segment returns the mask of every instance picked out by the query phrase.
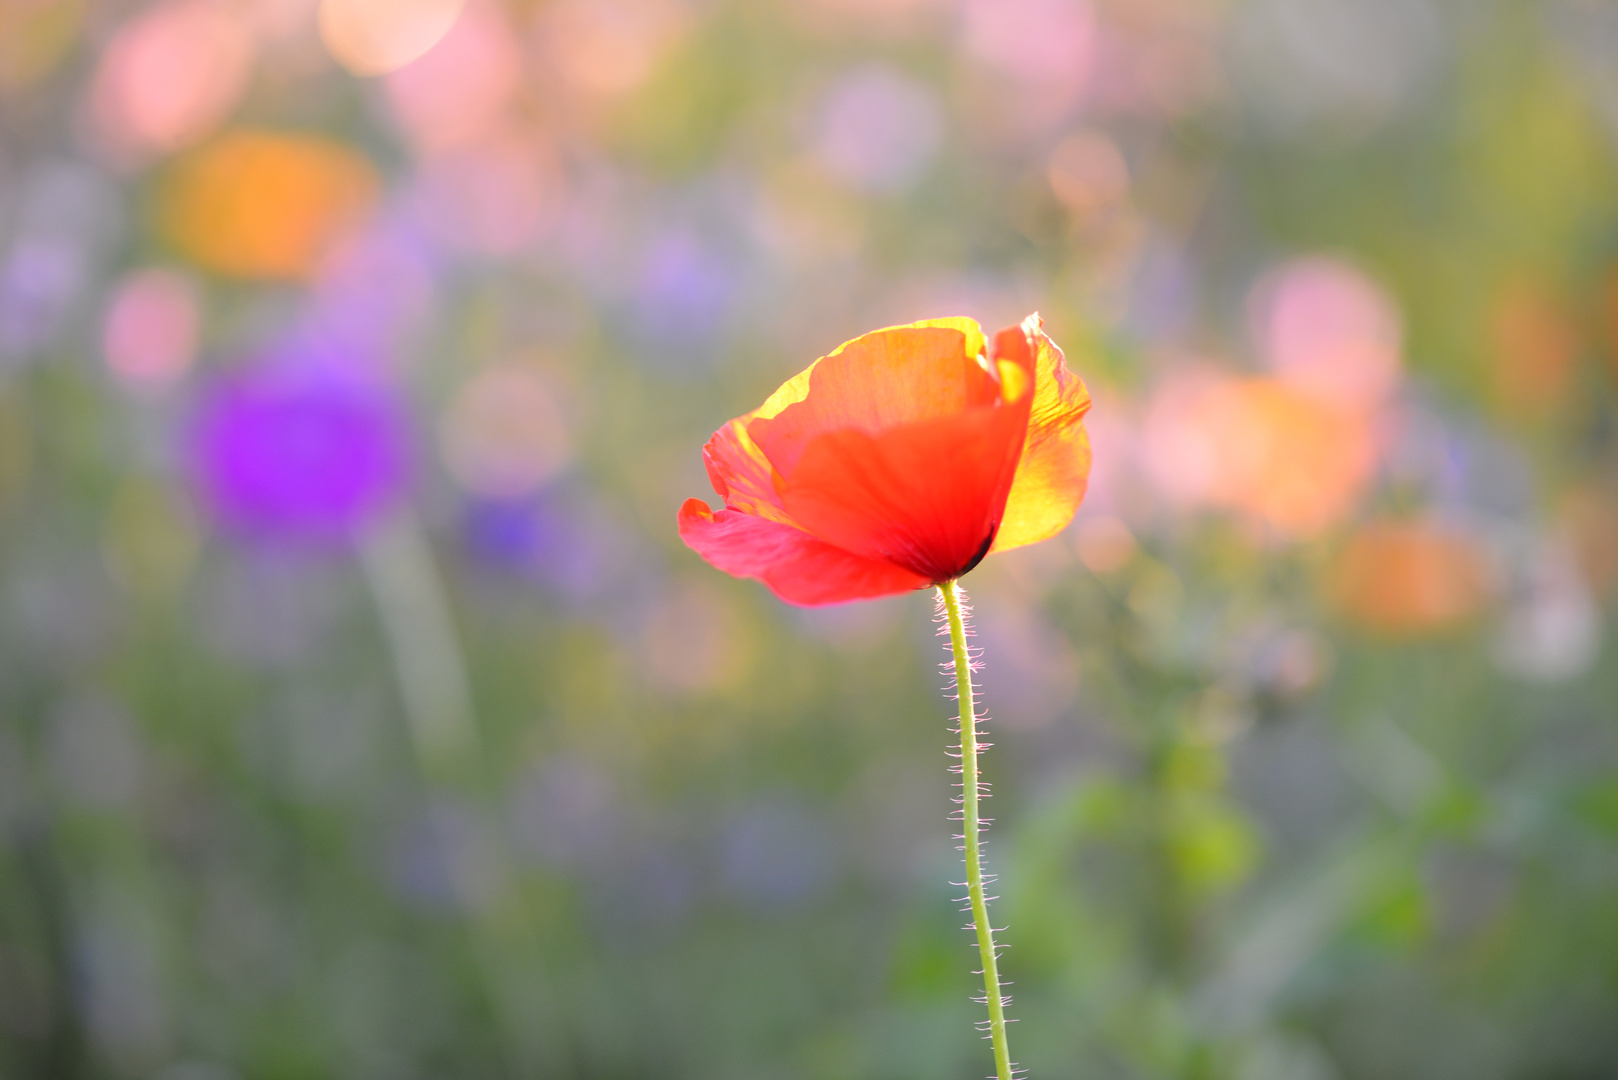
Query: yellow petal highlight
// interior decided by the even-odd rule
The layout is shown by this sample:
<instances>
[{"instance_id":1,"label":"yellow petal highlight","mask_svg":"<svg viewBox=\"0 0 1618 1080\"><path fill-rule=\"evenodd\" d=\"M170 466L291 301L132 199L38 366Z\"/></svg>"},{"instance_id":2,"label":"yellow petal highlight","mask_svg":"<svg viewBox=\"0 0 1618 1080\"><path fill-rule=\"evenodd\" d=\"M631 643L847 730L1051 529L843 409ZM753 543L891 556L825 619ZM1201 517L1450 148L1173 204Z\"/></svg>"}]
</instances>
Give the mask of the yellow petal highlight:
<instances>
[{"instance_id":1,"label":"yellow petal highlight","mask_svg":"<svg viewBox=\"0 0 1618 1080\"><path fill-rule=\"evenodd\" d=\"M1008 496L1002 522L991 551L998 552L1042 541L1061 531L1071 520L1085 494L1091 458L1090 444L1082 422L1091 405L1090 394L1080 378L1067 369L1061 350L1043 333L1037 314L1023 323L1035 353L1034 399L1023 453Z\"/></svg>"}]
</instances>

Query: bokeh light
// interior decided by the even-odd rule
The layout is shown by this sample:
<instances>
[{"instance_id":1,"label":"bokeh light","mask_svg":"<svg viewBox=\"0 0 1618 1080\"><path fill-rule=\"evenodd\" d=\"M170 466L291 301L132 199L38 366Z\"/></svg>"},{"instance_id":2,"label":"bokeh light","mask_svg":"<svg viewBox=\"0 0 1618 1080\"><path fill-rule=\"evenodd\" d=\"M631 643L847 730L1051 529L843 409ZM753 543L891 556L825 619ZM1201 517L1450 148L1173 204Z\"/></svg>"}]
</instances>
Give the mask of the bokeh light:
<instances>
[{"instance_id":1,"label":"bokeh light","mask_svg":"<svg viewBox=\"0 0 1618 1080\"><path fill-rule=\"evenodd\" d=\"M1161 383L1145 416L1142 432L1146 472L1167 496L1189 506L1219 507L1244 511L1287 535L1309 536L1346 517L1363 491L1376 462L1377 434L1366 414L1275 379L1236 377L1190 367Z\"/></svg>"},{"instance_id":2,"label":"bokeh light","mask_svg":"<svg viewBox=\"0 0 1618 1080\"><path fill-rule=\"evenodd\" d=\"M190 438L191 467L206 505L226 527L272 539L330 541L356 535L399 497L408 478L409 449L399 403L380 387L313 372L273 365L227 378L210 387L198 408Z\"/></svg>"},{"instance_id":3,"label":"bokeh light","mask_svg":"<svg viewBox=\"0 0 1618 1080\"><path fill-rule=\"evenodd\" d=\"M91 96L91 120L98 143L112 159L134 164L197 142L222 122L246 92L254 57L254 44L240 18L221 5L204 0L166 0L135 15L120 27L100 57Z\"/></svg>"},{"instance_id":4,"label":"bokeh light","mask_svg":"<svg viewBox=\"0 0 1618 1080\"><path fill-rule=\"evenodd\" d=\"M116 284L103 324L102 349L106 364L115 376L133 389L159 389L176 381L192 365L198 345L201 300L196 285L183 275L163 269L150 268L131 272Z\"/></svg>"},{"instance_id":5,"label":"bokeh light","mask_svg":"<svg viewBox=\"0 0 1618 1080\"><path fill-rule=\"evenodd\" d=\"M442 40L420 58L388 75L384 83L390 104L411 140L429 152L475 140L501 124L522 88L522 56L517 40L502 12L492 4L476 3L469 6Z\"/></svg>"},{"instance_id":6,"label":"bokeh light","mask_svg":"<svg viewBox=\"0 0 1618 1080\"><path fill-rule=\"evenodd\" d=\"M1402 326L1398 311L1383 291L1356 269L1330 258L1312 257L1283 266L1257 288L1253 304L1258 333L1270 365L1281 379L1309 394L1343 407L1370 407L1384 400L1397 384L1401 369Z\"/></svg>"},{"instance_id":7,"label":"bokeh light","mask_svg":"<svg viewBox=\"0 0 1618 1080\"><path fill-rule=\"evenodd\" d=\"M360 76L377 75L399 69L419 58L444 38L459 16L467 0L320 0L318 11L320 38L333 57L348 70Z\"/></svg>"},{"instance_id":8,"label":"bokeh light","mask_svg":"<svg viewBox=\"0 0 1618 1080\"><path fill-rule=\"evenodd\" d=\"M347 231L357 227L375 200L379 180L368 160L343 144L312 136L239 129L180 159L163 178L158 216L163 235L177 250L205 269L233 277L301 280L314 273L337 240Z\"/></svg>"},{"instance_id":9,"label":"bokeh light","mask_svg":"<svg viewBox=\"0 0 1618 1080\"><path fill-rule=\"evenodd\" d=\"M1451 630L1479 613L1490 599L1494 584L1490 557L1478 538L1461 528L1433 522L1372 522L1357 530L1338 554L1329 577L1332 599L1346 617L1373 632L1401 638Z\"/></svg>"}]
</instances>

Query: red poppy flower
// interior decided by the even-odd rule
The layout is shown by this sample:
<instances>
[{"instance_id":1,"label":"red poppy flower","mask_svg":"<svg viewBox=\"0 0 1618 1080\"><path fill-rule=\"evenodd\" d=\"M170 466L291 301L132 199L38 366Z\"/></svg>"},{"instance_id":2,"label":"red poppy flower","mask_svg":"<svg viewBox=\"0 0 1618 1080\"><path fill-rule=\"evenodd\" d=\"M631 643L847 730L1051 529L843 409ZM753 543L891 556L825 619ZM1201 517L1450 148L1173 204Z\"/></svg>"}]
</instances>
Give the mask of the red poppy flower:
<instances>
[{"instance_id":1,"label":"red poppy flower","mask_svg":"<svg viewBox=\"0 0 1618 1080\"><path fill-rule=\"evenodd\" d=\"M987 554L1044 540L1068 525L1085 491L1091 452L1081 420L1091 404L1088 392L1033 314L1021 324L999 331L991 344L975 321L965 318L937 319L874 331L841 346L784 384L757 409L726 424L704 446L704 464L726 507L714 513L702 500L688 499L679 513L680 537L715 567L738 576L758 578L787 602L811 606L886 595L950 581L970 570Z\"/></svg>"}]
</instances>

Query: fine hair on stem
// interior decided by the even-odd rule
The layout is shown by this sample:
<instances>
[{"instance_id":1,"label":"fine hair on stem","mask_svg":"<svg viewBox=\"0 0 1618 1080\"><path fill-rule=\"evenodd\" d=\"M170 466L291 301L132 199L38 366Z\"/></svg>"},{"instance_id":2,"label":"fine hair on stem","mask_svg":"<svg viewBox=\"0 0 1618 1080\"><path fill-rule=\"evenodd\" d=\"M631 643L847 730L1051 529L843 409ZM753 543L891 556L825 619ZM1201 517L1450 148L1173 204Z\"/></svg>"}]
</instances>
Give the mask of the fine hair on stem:
<instances>
[{"instance_id":1,"label":"fine hair on stem","mask_svg":"<svg viewBox=\"0 0 1618 1080\"><path fill-rule=\"evenodd\" d=\"M993 1047L997 1080L1012 1080L1017 1071L1010 1060L1006 1032L1005 1006L1009 1002L998 972L998 950L987 910L986 884L995 880L982 872L982 831L987 822L980 816L980 801L988 795L987 785L980 778L978 754L990 744L981 742L973 675L978 666L967 639L971 634L966 596L955 580L939 584L939 620L945 624L939 635L949 634L951 659L942 665L959 705L959 750L950 752L960 760L951 770L961 774L961 793L956 799L963 830L958 836L965 860L967 896L963 900L972 919L967 928L975 931L984 985L983 1003L987 1005L988 1019L981 1025Z\"/></svg>"}]
</instances>

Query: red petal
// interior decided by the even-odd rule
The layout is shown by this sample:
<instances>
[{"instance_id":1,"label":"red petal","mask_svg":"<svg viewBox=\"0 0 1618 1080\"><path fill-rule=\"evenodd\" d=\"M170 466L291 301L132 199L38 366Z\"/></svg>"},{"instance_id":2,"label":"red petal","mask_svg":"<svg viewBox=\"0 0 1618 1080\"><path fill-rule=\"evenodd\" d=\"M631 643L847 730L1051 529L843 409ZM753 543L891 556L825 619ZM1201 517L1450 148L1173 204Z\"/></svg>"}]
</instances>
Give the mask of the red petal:
<instances>
[{"instance_id":1,"label":"red petal","mask_svg":"<svg viewBox=\"0 0 1618 1080\"><path fill-rule=\"evenodd\" d=\"M854 555L787 525L728 509L715 513L701 500L689 499L679 514L679 532L685 543L715 567L732 575L761 579L781 600L800 605L820 605L881 596L927 587L931 581L890 563Z\"/></svg>"},{"instance_id":2,"label":"red petal","mask_svg":"<svg viewBox=\"0 0 1618 1080\"><path fill-rule=\"evenodd\" d=\"M812 441L781 486L782 503L791 518L809 532L855 554L900 565L933 583L953 578L976 566L994 539L1024 441L1032 393L1021 392L1017 400L969 408L957 414L908 423L872 436L861 431L834 431ZM1019 369L1007 377L1033 381Z\"/></svg>"},{"instance_id":3,"label":"red petal","mask_svg":"<svg viewBox=\"0 0 1618 1080\"><path fill-rule=\"evenodd\" d=\"M1082 422L1091 405L1090 395L1082 380L1067 369L1061 350L1044 333L1037 313L1020 326L1000 331L996 336L996 354L1004 359L1014 356L1031 365L1035 374L1033 398L1025 443L992 550L1001 551L1041 541L1061 531L1070 522L1085 494L1090 464L1090 444Z\"/></svg>"}]
</instances>

